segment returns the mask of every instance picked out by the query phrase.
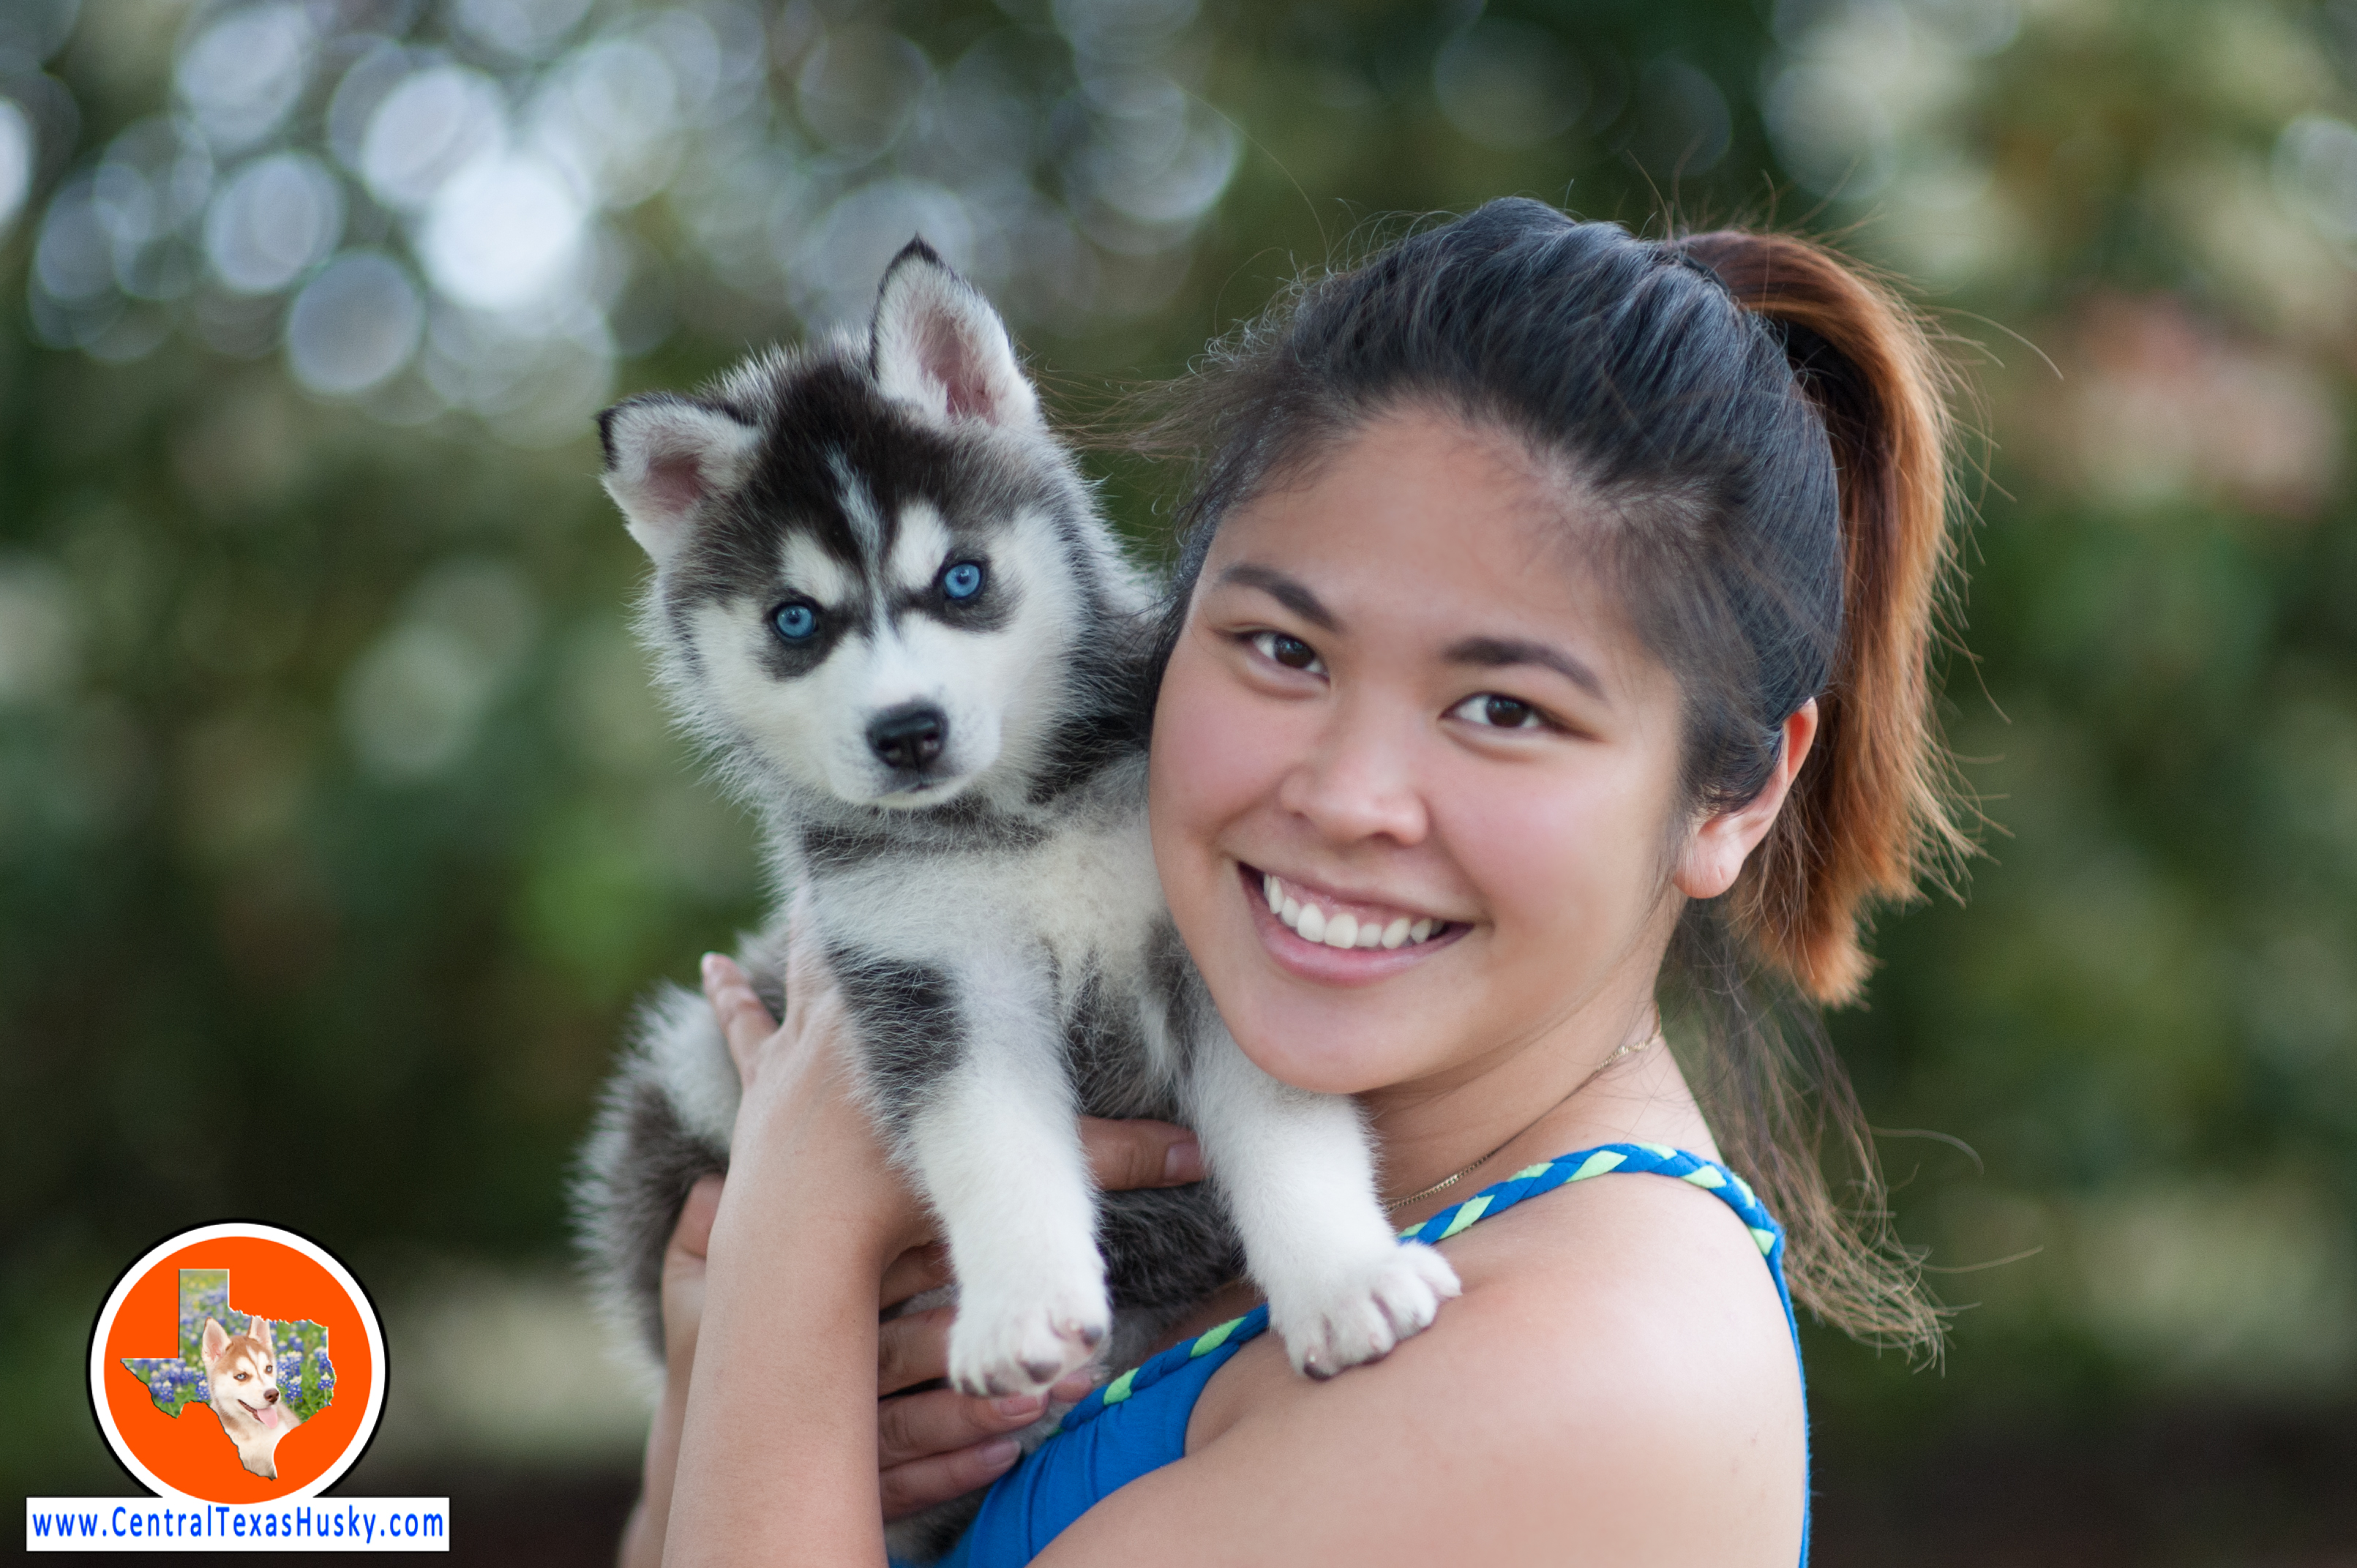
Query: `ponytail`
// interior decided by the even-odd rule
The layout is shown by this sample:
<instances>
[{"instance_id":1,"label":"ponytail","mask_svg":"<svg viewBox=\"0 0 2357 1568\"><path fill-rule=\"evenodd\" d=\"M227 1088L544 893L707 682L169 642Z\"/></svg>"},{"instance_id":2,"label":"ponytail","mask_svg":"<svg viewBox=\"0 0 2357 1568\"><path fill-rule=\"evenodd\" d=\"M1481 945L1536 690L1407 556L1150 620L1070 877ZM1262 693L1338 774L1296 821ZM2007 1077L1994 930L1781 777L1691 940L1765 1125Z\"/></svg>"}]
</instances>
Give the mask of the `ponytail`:
<instances>
[{"instance_id":1,"label":"ponytail","mask_svg":"<svg viewBox=\"0 0 2357 1568\"><path fill-rule=\"evenodd\" d=\"M1695 1074L1695 1089L1730 1162L1748 1173L1788 1226L1793 1293L1817 1314L1862 1338L1937 1356L1945 1314L1922 1287L1920 1258L1898 1242L1867 1121L1813 1008L1781 1009L1755 1000L1747 950L1817 1004L1854 1002L1871 965L1858 940L1864 903L1873 897L1904 901L1972 848L1947 805L1945 756L1932 730L1928 665L1939 589L1953 550L1946 526L1947 371L1905 305L1828 251L1793 236L1718 231L1676 242L1679 256L1706 269L1780 341L1795 382L1822 419L1838 486L1840 626L1821 691L1815 740L1770 832L1751 855L1720 913L1706 903L1690 906L1672 958L1715 1046ZM1848 1202L1837 1202L1823 1165L1829 1155L1842 1164Z\"/></svg>"},{"instance_id":2,"label":"ponytail","mask_svg":"<svg viewBox=\"0 0 2357 1568\"><path fill-rule=\"evenodd\" d=\"M1782 810L1733 889L1731 920L1738 934L1813 999L1831 1005L1855 1001L1870 965L1857 940L1861 904L1871 896L1900 901L1916 896L1919 874L1969 848L1943 798L1944 768L1932 734L1928 664L1937 588L1952 553L1944 519L1949 415L1943 393L1945 371L1917 321L1899 300L1823 248L1792 236L1724 231L1685 237L1676 249L1711 271L1740 305L1780 335L1796 381L1822 416L1837 475L1843 566L1841 631L1828 682L1819 694L1816 740Z\"/></svg>"}]
</instances>

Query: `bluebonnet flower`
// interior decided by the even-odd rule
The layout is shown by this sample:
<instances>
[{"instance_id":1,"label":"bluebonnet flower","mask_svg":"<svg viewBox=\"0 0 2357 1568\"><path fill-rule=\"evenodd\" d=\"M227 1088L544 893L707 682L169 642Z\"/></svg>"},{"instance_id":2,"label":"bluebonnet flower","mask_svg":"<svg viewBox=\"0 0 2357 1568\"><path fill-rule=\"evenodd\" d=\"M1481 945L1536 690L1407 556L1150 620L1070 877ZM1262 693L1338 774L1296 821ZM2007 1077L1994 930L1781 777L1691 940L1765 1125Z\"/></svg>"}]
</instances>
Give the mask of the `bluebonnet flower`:
<instances>
[{"instance_id":1,"label":"bluebonnet flower","mask_svg":"<svg viewBox=\"0 0 2357 1568\"><path fill-rule=\"evenodd\" d=\"M312 1397L303 1413L305 1418L333 1402L335 1389L335 1371L324 1341L324 1333L318 1347L311 1352L311 1369L308 1380Z\"/></svg>"},{"instance_id":2,"label":"bluebonnet flower","mask_svg":"<svg viewBox=\"0 0 2357 1568\"><path fill-rule=\"evenodd\" d=\"M154 1402L166 1414L177 1417L189 1402L204 1402L210 1400L210 1388L201 1369L188 1362L160 1358L124 1358L124 1365L145 1382Z\"/></svg>"},{"instance_id":3,"label":"bluebonnet flower","mask_svg":"<svg viewBox=\"0 0 2357 1568\"><path fill-rule=\"evenodd\" d=\"M199 1355L203 1324L209 1317L220 1322L233 1334L239 1329L231 1314L228 1300L229 1278L227 1270L180 1270L178 1284L180 1348L183 1358L194 1361Z\"/></svg>"}]
</instances>

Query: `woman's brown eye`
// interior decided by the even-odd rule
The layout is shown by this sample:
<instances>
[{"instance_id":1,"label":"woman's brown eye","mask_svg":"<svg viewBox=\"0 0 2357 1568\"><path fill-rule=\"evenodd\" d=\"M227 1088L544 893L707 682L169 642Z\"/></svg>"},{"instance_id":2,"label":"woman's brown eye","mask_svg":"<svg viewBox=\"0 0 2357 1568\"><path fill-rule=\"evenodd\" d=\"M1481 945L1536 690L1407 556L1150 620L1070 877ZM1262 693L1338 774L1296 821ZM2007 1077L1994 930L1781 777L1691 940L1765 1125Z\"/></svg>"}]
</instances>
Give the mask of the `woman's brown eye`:
<instances>
[{"instance_id":1,"label":"woman's brown eye","mask_svg":"<svg viewBox=\"0 0 2357 1568\"><path fill-rule=\"evenodd\" d=\"M1265 631L1253 634L1250 640L1265 657L1290 669L1308 671L1314 669L1319 664L1315 650L1302 640L1281 633Z\"/></svg>"},{"instance_id":2,"label":"woman's brown eye","mask_svg":"<svg viewBox=\"0 0 2357 1568\"><path fill-rule=\"evenodd\" d=\"M1492 695L1485 699L1484 718L1488 724L1501 727L1522 727L1531 721L1534 712L1530 704L1506 697Z\"/></svg>"}]
</instances>

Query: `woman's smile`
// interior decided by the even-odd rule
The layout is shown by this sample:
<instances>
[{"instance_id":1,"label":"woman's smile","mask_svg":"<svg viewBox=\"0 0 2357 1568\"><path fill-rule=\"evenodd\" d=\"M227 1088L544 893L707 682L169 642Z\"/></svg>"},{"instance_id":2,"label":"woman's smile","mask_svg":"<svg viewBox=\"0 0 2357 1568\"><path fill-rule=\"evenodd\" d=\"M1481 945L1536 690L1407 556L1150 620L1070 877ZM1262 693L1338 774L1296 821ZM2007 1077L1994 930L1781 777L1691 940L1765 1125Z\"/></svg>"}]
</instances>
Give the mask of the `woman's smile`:
<instances>
[{"instance_id":1,"label":"woman's smile","mask_svg":"<svg viewBox=\"0 0 2357 1568\"><path fill-rule=\"evenodd\" d=\"M1342 985L1371 983L1415 966L1462 937L1471 927L1387 898L1343 893L1319 884L1238 863L1243 897L1266 951L1286 972L1310 981Z\"/></svg>"}]
</instances>

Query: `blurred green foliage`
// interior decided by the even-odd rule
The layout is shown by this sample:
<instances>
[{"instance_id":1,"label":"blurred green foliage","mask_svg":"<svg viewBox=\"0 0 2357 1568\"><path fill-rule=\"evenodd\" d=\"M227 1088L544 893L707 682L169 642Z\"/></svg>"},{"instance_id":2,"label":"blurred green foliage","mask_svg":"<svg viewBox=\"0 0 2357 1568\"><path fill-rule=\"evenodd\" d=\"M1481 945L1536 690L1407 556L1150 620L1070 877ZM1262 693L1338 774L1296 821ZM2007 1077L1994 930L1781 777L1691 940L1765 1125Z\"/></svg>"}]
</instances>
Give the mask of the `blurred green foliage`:
<instances>
[{"instance_id":1,"label":"blurred green foliage","mask_svg":"<svg viewBox=\"0 0 2357 1568\"><path fill-rule=\"evenodd\" d=\"M1522 191L1623 221L1765 220L1818 231L1917 285L1969 380L1975 439L1961 455L1969 578L1946 671L1946 723L1990 822L1965 894L1884 918L1870 1005L1834 1021L1899 1185L1900 1221L1962 1314L1943 1376L1818 1337L1810 1348L1823 1446L1867 1469L1961 1427L2090 1430L2150 1406L2346 1410L2357 1383L2357 512L2346 486L2349 394L2357 365L2357 5L2242 0L1703 0L1640 3L1160 5L1155 70L1218 113L1186 133L1234 162L1203 209L1144 231L1098 226L1061 141L1089 86L1091 4L827 4L765 13L771 174L806 163L845 190L909 151L829 152L812 40L888 27L942 71L982 50L1021 66L1013 102L1045 125L1028 178L1073 215L1095 304L1016 312L1028 350L1076 413L1117 383L1168 375L1290 278L1418 215ZM49 1326L50 1371L0 1378L7 1402L65 1407L85 1314L113 1273L162 1233L225 1215L264 1218L316 1234L372 1281L397 1282L442 1255L554 1258L564 1246L560 1178L633 996L755 916L762 895L748 829L662 725L626 626L640 562L597 489L595 442L502 428L500 415L306 392L266 330L241 349L189 304L140 342L10 306L0 325L0 1090L16 1116L0 1152L6 1262L0 1310ZM598 338L614 389L688 382L817 306L694 243L683 199L658 193L605 217L667 301L647 331ZM46 61L80 112L70 147L43 147L0 261L0 297L28 298L48 194L167 98L176 48L222 7L92 8ZM1128 528L1153 536L1168 479L1118 462L1110 492ZM441 6L388 5L368 26L472 58ZM0 1461L38 1487L88 1458L13 1437ZM629 6L597 5L572 38L630 22ZM0 92L34 68L0 51Z\"/></svg>"}]
</instances>

